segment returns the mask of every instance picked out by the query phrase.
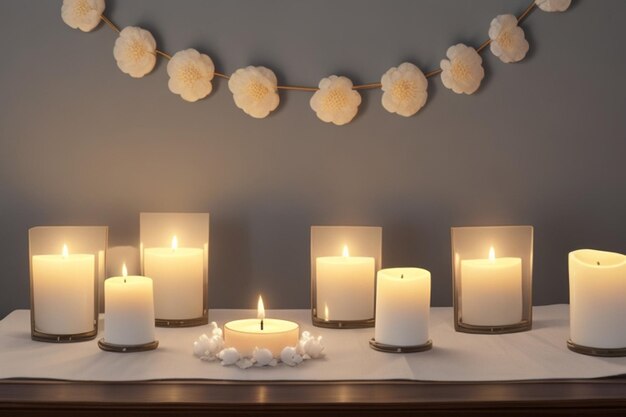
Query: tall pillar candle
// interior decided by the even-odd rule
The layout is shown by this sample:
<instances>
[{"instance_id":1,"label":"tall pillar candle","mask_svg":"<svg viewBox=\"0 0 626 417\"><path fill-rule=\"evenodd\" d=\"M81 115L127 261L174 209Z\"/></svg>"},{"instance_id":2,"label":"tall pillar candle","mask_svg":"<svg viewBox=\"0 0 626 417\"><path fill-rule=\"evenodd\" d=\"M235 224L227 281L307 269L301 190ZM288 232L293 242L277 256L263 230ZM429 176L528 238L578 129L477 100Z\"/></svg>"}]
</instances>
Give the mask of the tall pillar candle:
<instances>
[{"instance_id":1,"label":"tall pillar candle","mask_svg":"<svg viewBox=\"0 0 626 417\"><path fill-rule=\"evenodd\" d=\"M155 315L157 319L189 319L201 317L203 313L204 281L204 251L200 248L179 248L176 237L173 237L171 248L144 248L144 275L153 279L154 291L154 301Z\"/></svg>"},{"instance_id":2,"label":"tall pillar candle","mask_svg":"<svg viewBox=\"0 0 626 417\"><path fill-rule=\"evenodd\" d=\"M428 270L417 268L392 268L379 270L377 274L376 299L376 308L375 341L378 343L395 346L416 346L426 344L429 340L429 321L431 282L431 275Z\"/></svg>"},{"instance_id":3,"label":"tall pillar candle","mask_svg":"<svg viewBox=\"0 0 626 417\"><path fill-rule=\"evenodd\" d=\"M346 246L342 256L333 256L317 257L316 262L316 293L318 314L324 313L324 320L362 320L374 318L375 261L374 257L350 257Z\"/></svg>"},{"instance_id":4,"label":"tall pillar candle","mask_svg":"<svg viewBox=\"0 0 626 417\"><path fill-rule=\"evenodd\" d=\"M79 334L94 330L95 326L94 322L95 308L94 302L95 294L95 258L93 254L70 254L65 244L61 254L37 255L32 256L33 301L34 319L36 331L48 334L61 335Z\"/></svg>"},{"instance_id":5,"label":"tall pillar candle","mask_svg":"<svg viewBox=\"0 0 626 417\"><path fill-rule=\"evenodd\" d=\"M513 257L496 258L492 247L488 259L461 260L461 319L464 324L483 326L499 326L519 323L522 319L522 265L521 258Z\"/></svg>"},{"instance_id":6,"label":"tall pillar candle","mask_svg":"<svg viewBox=\"0 0 626 417\"><path fill-rule=\"evenodd\" d=\"M586 249L569 252L570 316L570 337L573 343L583 346L608 349L619 348L626 348L626 255L610 252Z\"/></svg>"},{"instance_id":7,"label":"tall pillar candle","mask_svg":"<svg viewBox=\"0 0 626 417\"><path fill-rule=\"evenodd\" d=\"M104 340L108 344L127 346L146 344L155 341L155 321L153 291L153 283L151 279L143 276L127 276L124 264L124 272L122 276L109 278L104 282L105 304Z\"/></svg>"}]
</instances>

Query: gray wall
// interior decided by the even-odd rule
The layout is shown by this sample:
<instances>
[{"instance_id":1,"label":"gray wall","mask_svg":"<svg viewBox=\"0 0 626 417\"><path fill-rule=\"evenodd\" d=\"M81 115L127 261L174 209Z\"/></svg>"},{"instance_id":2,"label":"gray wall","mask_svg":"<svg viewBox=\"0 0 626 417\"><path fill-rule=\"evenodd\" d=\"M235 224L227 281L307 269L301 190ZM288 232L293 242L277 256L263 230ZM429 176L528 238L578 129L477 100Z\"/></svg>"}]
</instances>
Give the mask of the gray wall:
<instances>
[{"instance_id":1,"label":"gray wall","mask_svg":"<svg viewBox=\"0 0 626 417\"><path fill-rule=\"evenodd\" d=\"M626 251L626 120L626 57L624 53L626 1L576 1L566 14L534 12L524 26L532 49L523 63L505 65L488 53L484 55L487 76L477 95L460 97L444 88L438 77L429 84L429 102L417 116L406 119L388 113L379 105L381 91L364 92L359 116L349 125L338 127L322 123L308 107L309 93L282 93L280 109L265 120L253 120L235 107L225 82L217 80L211 97L191 105L168 91L165 64L161 59L153 73L139 81L119 72L111 55L115 34L104 26L89 34L71 30L60 19L60 1L10 0L0 2L0 214L0 316L28 306L27 229L34 225L109 224L111 245L137 243L139 211L208 211L212 214L210 303L213 308L252 308L260 290L270 308L306 308L309 302L309 225L316 224L380 225L384 227L384 266L418 265L433 271L433 305L451 304L449 227L456 225L531 224L535 226L534 304L567 302L567 252L580 247ZM311 85L333 73L348 75L356 82L375 82L389 67L409 59L426 70L434 69L448 46L460 41L478 44L485 38L489 22L497 14L524 10L528 0L340 0L118 1L108 0L107 14L121 26L135 24L151 29L162 49L171 52L193 46L211 55L219 69L229 72L248 64L265 65L275 70L282 83Z\"/></svg>"}]
</instances>

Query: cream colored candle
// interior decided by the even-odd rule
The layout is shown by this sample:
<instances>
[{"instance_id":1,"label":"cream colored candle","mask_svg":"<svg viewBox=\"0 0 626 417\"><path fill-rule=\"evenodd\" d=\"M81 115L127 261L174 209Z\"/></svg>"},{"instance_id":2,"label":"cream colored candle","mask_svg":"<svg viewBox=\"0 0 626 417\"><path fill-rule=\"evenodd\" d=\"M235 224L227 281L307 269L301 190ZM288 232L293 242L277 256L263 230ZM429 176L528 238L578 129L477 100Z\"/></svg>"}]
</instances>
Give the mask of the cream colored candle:
<instances>
[{"instance_id":1,"label":"cream colored candle","mask_svg":"<svg viewBox=\"0 0 626 417\"><path fill-rule=\"evenodd\" d=\"M126 265L124 265L122 276L108 278L104 283L105 301L104 342L111 344L129 346L149 343L155 341L155 320L153 296L153 283L151 279L143 276L127 276Z\"/></svg>"},{"instance_id":2,"label":"cream colored candle","mask_svg":"<svg viewBox=\"0 0 626 417\"><path fill-rule=\"evenodd\" d=\"M378 271L377 276L376 307L375 341L378 343L396 346L416 346L424 344L429 340L429 322L431 275L428 270L417 268L391 268Z\"/></svg>"},{"instance_id":3,"label":"cream colored candle","mask_svg":"<svg viewBox=\"0 0 626 417\"><path fill-rule=\"evenodd\" d=\"M343 256L337 256L317 257L316 262L316 308L319 316L322 317L322 312L327 313L324 320L336 320L343 321L372 319L374 315L375 263L375 259L371 257L349 257L348 247L344 247Z\"/></svg>"},{"instance_id":4,"label":"cream colored candle","mask_svg":"<svg viewBox=\"0 0 626 417\"><path fill-rule=\"evenodd\" d=\"M245 319L228 322L224 327L224 339L227 347L234 347L242 356L251 357L255 348L265 348L271 351L274 357L278 357L284 347L290 346L295 347L299 339L299 325L294 322L276 319L266 319L262 298L259 298L257 319Z\"/></svg>"},{"instance_id":5,"label":"cream colored candle","mask_svg":"<svg viewBox=\"0 0 626 417\"><path fill-rule=\"evenodd\" d=\"M521 258L512 257L496 258L493 246L487 259L461 260L461 319L463 323L471 325L492 326L497 326L515 324L521 322L522 318L522 267Z\"/></svg>"},{"instance_id":6,"label":"cream colored candle","mask_svg":"<svg viewBox=\"0 0 626 417\"><path fill-rule=\"evenodd\" d=\"M618 253L587 249L583 249L569 253L570 313L570 337L573 342L582 346L608 349L615 348L626 348L626 256Z\"/></svg>"},{"instance_id":7,"label":"cream colored candle","mask_svg":"<svg viewBox=\"0 0 626 417\"><path fill-rule=\"evenodd\" d=\"M35 325L36 330L43 333L58 335L79 334L94 330L95 307L94 303L95 293L95 256L91 254L70 254L65 244L61 254L55 255L33 255L32 260L32 277L33 305Z\"/></svg>"},{"instance_id":8,"label":"cream colored candle","mask_svg":"<svg viewBox=\"0 0 626 417\"><path fill-rule=\"evenodd\" d=\"M201 317L203 313L204 271L204 251L200 248L179 248L176 236L173 236L171 248L145 248L144 253L144 275L153 279L154 291L154 301L155 315L157 319L189 319Z\"/></svg>"}]
</instances>

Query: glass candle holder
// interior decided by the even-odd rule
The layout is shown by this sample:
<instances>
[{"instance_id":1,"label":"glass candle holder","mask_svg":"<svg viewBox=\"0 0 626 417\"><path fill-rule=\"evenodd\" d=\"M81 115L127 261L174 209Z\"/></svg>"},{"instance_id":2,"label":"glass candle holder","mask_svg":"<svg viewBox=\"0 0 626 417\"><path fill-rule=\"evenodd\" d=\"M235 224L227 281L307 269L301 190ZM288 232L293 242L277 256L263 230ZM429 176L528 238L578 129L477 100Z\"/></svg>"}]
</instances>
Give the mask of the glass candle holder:
<instances>
[{"instance_id":1,"label":"glass candle holder","mask_svg":"<svg viewBox=\"0 0 626 417\"><path fill-rule=\"evenodd\" d=\"M509 333L530 330L532 325L532 270L533 248L533 226L494 226L492 227L455 227L451 228L453 291L455 330L460 332L490 334Z\"/></svg>"},{"instance_id":2,"label":"glass candle holder","mask_svg":"<svg viewBox=\"0 0 626 417\"><path fill-rule=\"evenodd\" d=\"M30 284L31 312L31 336L33 340L48 342L78 342L95 338L98 330L98 284L104 277L105 271L108 228L104 226L47 226L30 228L29 233Z\"/></svg>"},{"instance_id":3,"label":"glass candle holder","mask_svg":"<svg viewBox=\"0 0 626 417\"><path fill-rule=\"evenodd\" d=\"M375 284L375 274L380 269L382 260L382 227L333 226L311 226L311 291L312 321L314 326L332 328L361 328L374 326Z\"/></svg>"},{"instance_id":4,"label":"glass candle holder","mask_svg":"<svg viewBox=\"0 0 626 417\"><path fill-rule=\"evenodd\" d=\"M626 302L624 298L626 294L626 255L611 252L587 249L573 251L569 255L570 315L570 338L567 343L569 349L575 352L595 356L604 356L609 357L626 356Z\"/></svg>"},{"instance_id":5,"label":"glass candle holder","mask_svg":"<svg viewBox=\"0 0 626 417\"><path fill-rule=\"evenodd\" d=\"M208 324L208 279L209 257L209 213L140 213L140 259L142 275L151 278L153 282L155 321L158 327L187 327Z\"/></svg>"}]
</instances>

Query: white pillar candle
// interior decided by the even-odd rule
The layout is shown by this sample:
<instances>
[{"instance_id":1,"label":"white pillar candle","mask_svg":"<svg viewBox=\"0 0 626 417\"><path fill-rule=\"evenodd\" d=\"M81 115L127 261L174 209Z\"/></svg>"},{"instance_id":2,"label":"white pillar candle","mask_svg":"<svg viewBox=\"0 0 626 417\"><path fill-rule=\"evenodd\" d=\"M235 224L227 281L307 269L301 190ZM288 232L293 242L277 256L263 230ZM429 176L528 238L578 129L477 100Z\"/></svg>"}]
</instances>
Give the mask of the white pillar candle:
<instances>
[{"instance_id":1,"label":"white pillar candle","mask_svg":"<svg viewBox=\"0 0 626 417\"><path fill-rule=\"evenodd\" d=\"M104 341L109 344L128 346L145 344L155 341L155 321L153 295L153 283L151 279L143 276L127 276L125 264L122 276L109 278L104 282L105 303Z\"/></svg>"},{"instance_id":2,"label":"white pillar candle","mask_svg":"<svg viewBox=\"0 0 626 417\"><path fill-rule=\"evenodd\" d=\"M608 349L615 348L626 348L626 256L622 254L597 250L583 249L569 253L570 313L570 337L573 342L582 346Z\"/></svg>"},{"instance_id":3,"label":"white pillar candle","mask_svg":"<svg viewBox=\"0 0 626 417\"><path fill-rule=\"evenodd\" d=\"M204 251L200 248L178 248L176 236L173 237L171 248L144 248L144 275L153 279L155 313L156 319L191 319L203 316L204 272Z\"/></svg>"},{"instance_id":4,"label":"white pillar candle","mask_svg":"<svg viewBox=\"0 0 626 417\"><path fill-rule=\"evenodd\" d=\"M94 330L95 308L94 302L95 292L95 256L91 254L69 254L65 244L60 255L33 255L32 260L32 283L35 329L42 333L58 335L80 334Z\"/></svg>"},{"instance_id":5,"label":"white pillar candle","mask_svg":"<svg viewBox=\"0 0 626 417\"><path fill-rule=\"evenodd\" d=\"M224 340L227 347L234 347L242 356L251 357L255 348L265 348L271 351L274 357L279 357L284 347L290 346L296 347L299 339L299 327L297 323L289 321L276 319L266 319L263 303L261 297L259 298L257 319L249 319L237 320L226 323L224 327Z\"/></svg>"},{"instance_id":6,"label":"white pillar candle","mask_svg":"<svg viewBox=\"0 0 626 417\"><path fill-rule=\"evenodd\" d=\"M376 307L375 342L395 346L416 346L424 344L429 340L429 322L431 275L428 270L417 268L391 268L378 271L377 276Z\"/></svg>"},{"instance_id":7,"label":"white pillar candle","mask_svg":"<svg viewBox=\"0 0 626 417\"><path fill-rule=\"evenodd\" d=\"M375 263L375 259L371 257L349 257L348 248L344 247L343 256L333 256L317 257L316 262L316 307L319 317L324 312L326 320L338 320L343 321L372 319L374 315Z\"/></svg>"},{"instance_id":8,"label":"white pillar candle","mask_svg":"<svg viewBox=\"0 0 626 417\"><path fill-rule=\"evenodd\" d=\"M488 259L461 260L461 319L463 323L471 325L494 326L508 325L519 323L522 319L522 267L521 258L514 257L496 258L492 246Z\"/></svg>"}]
</instances>

